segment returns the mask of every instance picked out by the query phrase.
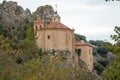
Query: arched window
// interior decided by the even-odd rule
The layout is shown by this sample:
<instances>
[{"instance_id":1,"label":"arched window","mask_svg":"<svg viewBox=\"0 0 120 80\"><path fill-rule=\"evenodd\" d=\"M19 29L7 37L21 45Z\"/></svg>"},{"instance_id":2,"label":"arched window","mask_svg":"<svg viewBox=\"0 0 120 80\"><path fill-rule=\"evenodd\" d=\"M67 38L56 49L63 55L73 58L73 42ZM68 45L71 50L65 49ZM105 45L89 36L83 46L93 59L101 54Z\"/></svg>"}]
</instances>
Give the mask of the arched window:
<instances>
[{"instance_id":1,"label":"arched window","mask_svg":"<svg viewBox=\"0 0 120 80\"><path fill-rule=\"evenodd\" d=\"M78 50L75 50L78 56L81 56L81 49L76 49Z\"/></svg>"}]
</instances>

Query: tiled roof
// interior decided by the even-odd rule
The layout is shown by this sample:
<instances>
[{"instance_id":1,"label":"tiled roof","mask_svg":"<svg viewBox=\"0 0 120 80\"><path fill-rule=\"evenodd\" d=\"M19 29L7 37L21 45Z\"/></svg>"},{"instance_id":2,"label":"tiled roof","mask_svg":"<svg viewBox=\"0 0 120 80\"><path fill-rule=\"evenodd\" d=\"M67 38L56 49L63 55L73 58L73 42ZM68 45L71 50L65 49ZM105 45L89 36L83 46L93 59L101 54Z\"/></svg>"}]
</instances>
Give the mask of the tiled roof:
<instances>
[{"instance_id":1,"label":"tiled roof","mask_svg":"<svg viewBox=\"0 0 120 80\"><path fill-rule=\"evenodd\" d=\"M75 46L86 46L95 47L97 47L89 43L80 41L76 41L78 42L75 42Z\"/></svg>"},{"instance_id":2,"label":"tiled roof","mask_svg":"<svg viewBox=\"0 0 120 80\"><path fill-rule=\"evenodd\" d=\"M63 24L59 22L52 22L45 27L45 28L54 29L66 29L73 30L69 28Z\"/></svg>"}]
</instances>

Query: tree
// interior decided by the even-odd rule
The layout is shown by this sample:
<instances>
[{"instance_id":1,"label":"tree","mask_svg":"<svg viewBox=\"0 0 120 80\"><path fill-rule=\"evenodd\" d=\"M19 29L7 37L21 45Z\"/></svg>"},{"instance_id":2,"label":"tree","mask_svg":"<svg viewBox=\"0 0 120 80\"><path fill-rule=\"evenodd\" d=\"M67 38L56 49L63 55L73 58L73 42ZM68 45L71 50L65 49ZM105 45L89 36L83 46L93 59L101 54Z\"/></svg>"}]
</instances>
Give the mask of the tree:
<instances>
[{"instance_id":1,"label":"tree","mask_svg":"<svg viewBox=\"0 0 120 80\"><path fill-rule=\"evenodd\" d=\"M49 55L44 55L40 58L38 57L30 60L22 65L21 65L20 69L21 68L20 76L19 76L21 80L72 80L73 72L72 74L73 69L72 68L67 66L64 66L60 63L62 63L62 59L59 57L52 57Z\"/></svg>"},{"instance_id":2,"label":"tree","mask_svg":"<svg viewBox=\"0 0 120 80\"><path fill-rule=\"evenodd\" d=\"M0 80L17 80L16 77L19 66L15 63L16 58L17 58L20 53L19 49L14 49L13 46L14 42L9 39L9 38L2 35L0 35Z\"/></svg>"},{"instance_id":3,"label":"tree","mask_svg":"<svg viewBox=\"0 0 120 80\"><path fill-rule=\"evenodd\" d=\"M10 40L9 39L9 38L2 35L0 35L0 52L4 54L11 54L16 52L17 51L13 49L12 45L12 41Z\"/></svg>"},{"instance_id":4,"label":"tree","mask_svg":"<svg viewBox=\"0 0 120 80\"><path fill-rule=\"evenodd\" d=\"M113 63L111 63L113 64L108 66L103 74L103 76L109 80L120 80L120 75L119 77L120 71L120 48L118 53L117 51L117 54Z\"/></svg>"},{"instance_id":5,"label":"tree","mask_svg":"<svg viewBox=\"0 0 120 80\"><path fill-rule=\"evenodd\" d=\"M94 62L94 69L97 70L97 74L99 74L99 75L103 72L104 68L101 64L96 62L95 64Z\"/></svg>"},{"instance_id":6,"label":"tree","mask_svg":"<svg viewBox=\"0 0 120 80\"><path fill-rule=\"evenodd\" d=\"M3 35L7 37L11 37L11 33L7 30L0 24L0 35Z\"/></svg>"},{"instance_id":7,"label":"tree","mask_svg":"<svg viewBox=\"0 0 120 80\"><path fill-rule=\"evenodd\" d=\"M77 41L82 40L86 41L86 37L83 35L78 34L74 34L75 36L75 38Z\"/></svg>"},{"instance_id":8,"label":"tree","mask_svg":"<svg viewBox=\"0 0 120 80\"><path fill-rule=\"evenodd\" d=\"M97 48L97 52L103 57L107 57L106 56L109 50L105 47L107 46L101 46Z\"/></svg>"},{"instance_id":9,"label":"tree","mask_svg":"<svg viewBox=\"0 0 120 80\"><path fill-rule=\"evenodd\" d=\"M95 40L97 41L91 40L89 40L89 44L90 43L94 45L99 47L104 45L104 41L100 40Z\"/></svg>"},{"instance_id":10,"label":"tree","mask_svg":"<svg viewBox=\"0 0 120 80\"><path fill-rule=\"evenodd\" d=\"M101 55L102 57L106 57L107 54L109 50L108 50L106 46L106 42L102 41L103 40L99 40L93 41L95 40L91 40L88 42L98 47L93 50L93 54L97 54L97 53Z\"/></svg>"},{"instance_id":11,"label":"tree","mask_svg":"<svg viewBox=\"0 0 120 80\"><path fill-rule=\"evenodd\" d=\"M116 26L115 27L114 32L117 34L111 35L112 40L117 41L115 42L120 42L120 27Z\"/></svg>"},{"instance_id":12,"label":"tree","mask_svg":"<svg viewBox=\"0 0 120 80\"><path fill-rule=\"evenodd\" d=\"M120 71L120 43L119 45L120 41L120 27L118 27L116 26L114 30L116 34L112 35L111 34L111 38L115 41L116 41L116 42L115 46L114 44L111 50L115 53L116 53L115 59L113 63L108 66L104 72L103 75L107 80L120 80L120 75L119 77ZM110 48L110 47L109 46L109 48Z\"/></svg>"},{"instance_id":13,"label":"tree","mask_svg":"<svg viewBox=\"0 0 120 80\"><path fill-rule=\"evenodd\" d=\"M35 39L35 35L32 27L28 27L26 31L26 38L32 41L33 40Z\"/></svg>"}]
</instances>

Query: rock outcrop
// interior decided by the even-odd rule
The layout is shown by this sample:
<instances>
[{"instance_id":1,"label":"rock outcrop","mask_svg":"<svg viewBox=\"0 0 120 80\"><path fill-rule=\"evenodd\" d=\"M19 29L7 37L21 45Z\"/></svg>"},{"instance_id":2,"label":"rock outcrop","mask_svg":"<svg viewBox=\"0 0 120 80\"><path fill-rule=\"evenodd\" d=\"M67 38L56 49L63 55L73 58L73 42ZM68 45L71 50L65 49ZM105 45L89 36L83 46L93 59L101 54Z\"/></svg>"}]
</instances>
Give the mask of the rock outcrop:
<instances>
[{"instance_id":1,"label":"rock outcrop","mask_svg":"<svg viewBox=\"0 0 120 80\"><path fill-rule=\"evenodd\" d=\"M79 79L75 79L77 75L81 75L82 76L77 76L82 80L83 77L84 79L85 80L104 80L102 78L95 73L90 71L89 70L86 64L80 59L79 58L77 54L75 53L71 53L68 51L56 51L52 50L47 52L46 52L42 55L47 54L50 56L48 57L57 57L61 58L62 62L62 64L61 62L62 66L67 66L71 67L76 71L74 72L73 70L73 78L74 80L78 80Z\"/></svg>"},{"instance_id":2,"label":"rock outcrop","mask_svg":"<svg viewBox=\"0 0 120 80\"><path fill-rule=\"evenodd\" d=\"M43 20L44 18L45 24L46 25L50 23L52 19L52 15L55 13L51 5L44 5L46 6L41 6L37 8L37 9L33 14L33 15L37 15L41 17Z\"/></svg>"},{"instance_id":3,"label":"rock outcrop","mask_svg":"<svg viewBox=\"0 0 120 80\"><path fill-rule=\"evenodd\" d=\"M11 35L15 37L17 39L24 39L25 31L27 28L27 24L34 22L33 21L33 17L30 10L28 9L24 10L22 7L17 4L17 2L10 1L6 2L8 1L3 1L0 5L0 22L1 24L0 25L4 26L8 32L11 32Z\"/></svg>"},{"instance_id":4,"label":"rock outcrop","mask_svg":"<svg viewBox=\"0 0 120 80\"><path fill-rule=\"evenodd\" d=\"M0 4L0 9L1 9L1 11L2 12L1 15L4 18L8 16L12 16L13 18L10 19L11 20L13 19L14 22L15 20L21 20L21 21L27 18L29 22L33 22L33 17L32 17L31 11L29 9L24 10L21 6L18 5L17 2L9 1L7 2L7 1L3 1L3 3L2 4ZM9 24L9 21L7 22ZM9 14L9 15L6 15ZM15 26L15 23L14 26ZM2 11L3 11L3 12ZM8 19L9 19L9 18ZM14 19L13 18L14 18ZM6 20L5 21L6 21ZM11 23L12 23L12 22Z\"/></svg>"},{"instance_id":5,"label":"rock outcrop","mask_svg":"<svg viewBox=\"0 0 120 80\"><path fill-rule=\"evenodd\" d=\"M28 22L32 23L33 21L34 20L30 10L27 8L20 16L27 22Z\"/></svg>"},{"instance_id":6,"label":"rock outcrop","mask_svg":"<svg viewBox=\"0 0 120 80\"><path fill-rule=\"evenodd\" d=\"M35 17L39 15L40 17L41 15L42 20L43 18L45 22L44 24L46 25L50 23L52 19L52 15L54 14L54 10L53 10L52 6L49 5L43 6L38 7L36 11L32 14L30 10L28 8L25 10L20 6L16 3L18 2L10 1L8 1L8 2L4 0L1 4L0 2L0 23L1 23L0 25L2 25L7 29L5 30L9 30L7 31L12 33L11 34L13 37L15 33L16 37L14 38L19 39L24 39L25 35L25 32L30 23L33 23ZM6 25L3 25L4 24Z\"/></svg>"}]
</instances>

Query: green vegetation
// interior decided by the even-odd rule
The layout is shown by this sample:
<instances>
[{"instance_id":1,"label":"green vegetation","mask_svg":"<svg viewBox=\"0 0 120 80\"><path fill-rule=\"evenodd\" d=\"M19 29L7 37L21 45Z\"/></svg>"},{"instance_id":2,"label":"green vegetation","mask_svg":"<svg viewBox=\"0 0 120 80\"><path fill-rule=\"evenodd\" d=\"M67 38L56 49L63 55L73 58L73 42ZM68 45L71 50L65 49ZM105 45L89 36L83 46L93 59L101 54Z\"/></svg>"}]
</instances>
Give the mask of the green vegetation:
<instances>
[{"instance_id":1,"label":"green vegetation","mask_svg":"<svg viewBox=\"0 0 120 80\"><path fill-rule=\"evenodd\" d=\"M101 64L96 62L95 64L94 62L94 69L97 70L97 74L101 75L101 74L104 70L104 68Z\"/></svg>"},{"instance_id":2,"label":"green vegetation","mask_svg":"<svg viewBox=\"0 0 120 80\"><path fill-rule=\"evenodd\" d=\"M88 73L83 69L77 70L76 72L76 68L75 68L71 66L64 65L63 62L65 62L66 59L64 59L60 57L50 56L48 52L48 54L40 55L38 54L41 54L34 43L32 43L32 41L26 38L26 39L22 41L16 46L15 47L15 43L8 38L3 36L4 35L0 35L0 69L0 80L77 80L81 79L84 80L88 80L90 77Z\"/></svg>"},{"instance_id":3,"label":"green vegetation","mask_svg":"<svg viewBox=\"0 0 120 80\"><path fill-rule=\"evenodd\" d=\"M109 49L108 45L113 45L111 43L107 42L106 42L99 40L93 41L95 40L91 40L88 42L96 46L97 46L97 47L93 49L93 54L96 58L97 57L97 59L96 59L94 64L94 68L97 72L97 74L101 75L104 70L108 64L112 61L113 61L113 59L109 59L108 56L108 52L112 51L110 50ZM98 57L98 56L99 56L100 57Z\"/></svg>"},{"instance_id":4,"label":"green vegetation","mask_svg":"<svg viewBox=\"0 0 120 80\"><path fill-rule=\"evenodd\" d=\"M93 80L92 76L94 75L86 70L84 65L84 68L82 64L79 60L79 64L81 64L81 66L78 65L77 69L76 67L77 66L72 64L70 65L66 63L67 61L70 62L70 61L64 58L64 59L58 56L56 56L52 54L49 52L46 54L41 51L36 45L35 40L35 34L33 30L32 16L31 13L27 12L28 11L23 12L22 7L16 5L16 2L14 8L9 7L11 6L7 6L6 1L3 1L3 2L0 6L2 13L1 11L0 24L0 80ZM86 41L86 37L82 35L76 34L75 35L76 40L82 40ZM35 15L41 14L40 15L45 12L45 8ZM53 11L51 6L51 15ZM46 7L46 11L50 11L47 9ZM22 18L22 14L24 17L26 18ZM33 15L34 18L37 16ZM71 58L74 59L74 56ZM49 20L47 17L48 20L47 23ZM48 15L43 15L46 16ZM30 22L28 21L31 20ZM16 8L17 6L17 10ZM8 13L7 11L8 9Z\"/></svg>"},{"instance_id":5,"label":"green vegetation","mask_svg":"<svg viewBox=\"0 0 120 80\"><path fill-rule=\"evenodd\" d=\"M92 54L96 55L97 53L103 57L106 57L109 50L108 49L106 46L105 42L106 44L106 42L99 40L93 41L95 40L91 40L88 42L98 47L96 48L95 48L93 52L95 52Z\"/></svg>"},{"instance_id":6,"label":"green vegetation","mask_svg":"<svg viewBox=\"0 0 120 80\"><path fill-rule=\"evenodd\" d=\"M86 41L86 37L83 35L78 34L74 34L75 38L77 41L82 40Z\"/></svg>"},{"instance_id":7,"label":"green vegetation","mask_svg":"<svg viewBox=\"0 0 120 80\"><path fill-rule=\"evenodd\" d=\"M68 64L65 65L66 59L64 59L58 56L59 57L54 56L49 53L46 54L41 52L38 48L35 43L34 32L32 28L32 25L29 25L29 26L24 33L25 37L23 40L19 39L16 41L12 34L11 36L13 37L10 37L7 35L6 34L2 28L4 28L5 27L1 27L0 32L1 30L0 41L0 80L81 80L89 80L91 76L89 76L90 72L89 74L84 68L79 68L79 70L76 70L76 68L71 66L68 66Z\"/></svg>"},{"instance_id":8,"label":"green vegetation","mask_svg":"<svg viewBox=\"0 0 120 80\"><path fill-rule=\"evenodd\" d=\"M0 35L5 35L3 36L11 37L11 33L5 28L3 26L0 21Z\"/></svg>"},{"instance_id":9,"label":"green vegetation","mask_svg":"<svg viewBox=\"0 0 120 80\"><path fill-rule=\"evenodd\" d=\"M114 62L108 66L107 67L103 74L104 77L108 80L120 80L120 75L119 77L120 71L120 43L119 45L120 39L120 27L118 27L116 26L114 30L116 34L112 35L111 36L112 39L116 41L116 44L114 45L110 45L109 43L108 48L116 54Z\"/></svg>"}]
</instances>

